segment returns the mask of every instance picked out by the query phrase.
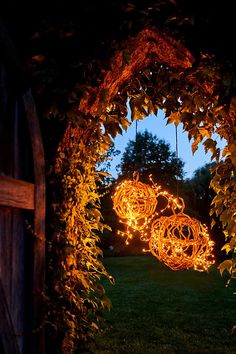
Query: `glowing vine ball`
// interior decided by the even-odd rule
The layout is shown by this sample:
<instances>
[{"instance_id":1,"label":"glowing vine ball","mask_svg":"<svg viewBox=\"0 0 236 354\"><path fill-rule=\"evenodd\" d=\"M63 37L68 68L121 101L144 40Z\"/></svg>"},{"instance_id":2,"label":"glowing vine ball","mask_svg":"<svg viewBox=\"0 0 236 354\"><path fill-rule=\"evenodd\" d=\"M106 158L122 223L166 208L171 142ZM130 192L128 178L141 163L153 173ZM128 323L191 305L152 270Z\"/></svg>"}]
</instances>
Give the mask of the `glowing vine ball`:
<instances>
[{"instance_id":1,"label":"glowing vine ball","mask_svg":"<svg viewBox=\"0 0 236 354\"><path fill-rule=\"evenodd\" d=\"M148 185L139 181L135 180L126 180L116 187L116 191L113 197L114 209L119 217L123 219L132 220L137 220L145 218L151 216L154 212L156 208L157 203L155 191Z\"/></svg>"},{"instance_id":2,"label":"glowing vine ball","mask_svg":"<svg viewBox=\"0 0 236 354\"><path fill-rule=\"evenodd\" d=\"M210 240L210 238L206 226L202 225L199 221L183 213L175 214L168 217L161 217L153 221L151 229L151 236L149 242L149 247L152 254L162 262L172 269L174 270L194 268L195 270L202 271L207 270L214 262L214 257L212 254L214 242Z\"/></svg>"},{"instance_id":3,"label":"glowing vine ball","mask_svg":"<svg viewBox=\"0 0 236 354\"><path fill-rule=\"evenodd\" d=\"M117 186L115 193L112 198L113 198L113 207L118 216L125 221L119 220L126 224L128 228L125 234L130 238L132 238L132 232L129 231L129 227L135 230L142 232L145 228L149 222L155 211L157 204L156 194L154 190L148 185L139 181L137 180L126 180Z\"/></svg>"}]
</instances>

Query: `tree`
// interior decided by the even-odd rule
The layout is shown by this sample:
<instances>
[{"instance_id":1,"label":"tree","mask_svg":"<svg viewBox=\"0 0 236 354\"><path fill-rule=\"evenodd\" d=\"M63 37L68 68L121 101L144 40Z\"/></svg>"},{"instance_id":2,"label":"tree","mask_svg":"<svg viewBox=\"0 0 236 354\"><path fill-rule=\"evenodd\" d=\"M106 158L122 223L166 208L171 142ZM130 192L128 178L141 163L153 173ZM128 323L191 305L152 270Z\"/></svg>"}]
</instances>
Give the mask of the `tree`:
<instances>
[{"instance_id":1,"label":"tree","mask_svg":"<svg viewBox=\"0 0 236 354\"><path fill-rule=\"evenodd\" d=\"M108 186L110 184L114 182L114 178L109 172L109 171L111 168L111 162L113 158L117 156L121 153L120 150L116 149L115 148L114 142L113 142L108 145L110 146L106 153L101 155L101 161L98 161L96 169L104 174L101 179L101 189L103 190L104 186ZM102 191L103 194L104 191Z\"/></svg>"},{"instance_id":2,"label":"tree","mask_svg":"<svg viewBox=\"0 0 236 354\"><path fill-rule=\"evenodd\" d=\"M140 181L146 182L150 184L149 175L152 174L153 180L175 193L176 191L176 179L183 179L183 161L176 158L175 153L171 151L170 146L163 140L158 138L150 132L146 131L142 133L137 133L136 140L129 141L121 160L120 171L118 180L125 178L132 178L133 172L139 172ZM111 197L114 192L116 183L110 187L110 192L103 197L101 201L102 209L102 213L104 218L104 222L110 226L112 230L104 230L100 245L102 249L110 254L121 255L128 255L141 254L143 249L148 246L137 238L135 238L129 246L125 245L125 240L117 236L117 231L122 228L118 217L112 207L112 201Z\"/></svg>"},{"instance_id":3,"label":"tree","mask_svg":"<svg viewBox=\"0 0 236 354\"><path fill-rule=\"evenodd\" d=\"M215 163L209 163L195 170L194 174L192 178L187 180L183 182L182 191L186 204L186 209L188 213L199 219L199 220L207 225L212 238L215 243L215 248L214 252L217 260L223 260L226 256L220 251L225 242L225 238L222 229L222 224L219 219L216 215L210 216L210 211L212 207L212 201L216 194L210 186L211 181L213 177L211 173L211 169L215 167ZM211 228L212 219L214 224Z\"/></svg>"},{"instance_id":4,"label":"tree","mask_svg":"<svg viewBox=\"0 0 236 354\"><path fill-rule=\"evenodd\" d=\"M129 141L121 160L120 171L119 177L132 178L133 172L139 172L140 179L147 182L150 174L152 174L154 181L168 188L173 189L176 184L176 179L183 179L183 170L184 162L176 157L175 153L171 151L169 144L146 130L144 133L137 133L136 140Z\"/></svg>"},{"instance_id":5,"label":"tree","mask_svg":"<svg viewBox=\"0 0 236 354\"><path fill-rule=\"evenodd\" d=\"M215 194L212 188L210 188L210 183L212 176L210 170L214 165L213 163L208 163L194 171L194 175L191 179L187 179L184 184L184 187L186 195L186 201L190 209L195 211L197 217L200 216L203 222L208 222L210 218L209 217L209 211L211 207L211 203L215 195Z\"/></svg>"}]
</instances>

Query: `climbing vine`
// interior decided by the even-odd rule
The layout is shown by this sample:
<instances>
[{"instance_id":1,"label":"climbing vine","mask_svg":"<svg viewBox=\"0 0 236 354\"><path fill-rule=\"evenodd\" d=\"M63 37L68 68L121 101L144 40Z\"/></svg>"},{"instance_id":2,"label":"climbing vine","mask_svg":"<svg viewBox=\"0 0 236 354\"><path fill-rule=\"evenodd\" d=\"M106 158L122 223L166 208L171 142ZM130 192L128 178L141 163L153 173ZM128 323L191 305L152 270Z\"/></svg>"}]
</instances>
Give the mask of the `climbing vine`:
<instances>
[{"instance_id":1,"label":"climbing vine","mask_svg":"<svg viewBox=\"0 0 236 354\"><path fill-rule=\"evenodd\" d=\"M74 353L80 344L87 341L99 329L98 322L100 322L102 309L110 307L110 301L105 295L104 289L99 283L101 276L106 276L113 282L112 278L105 269L100 259L102 252L98 247L99 235L106 226L101 221L99 197L97 186L101 179L102 172L96 172L95 166L106 143L102 140L94 126L83 129L74 128L70 125L67 130L67 134L58 148L58 153L54 168L54 181L60 188L54 201L55 215L54 236L49 253L49 269L50 283L47 320L49 324L49 335L52 336L56 334L56 338L62 338L57 349L58 353ZM57 345L53 342L53 351Z\"/></svg>"}]
</instances>

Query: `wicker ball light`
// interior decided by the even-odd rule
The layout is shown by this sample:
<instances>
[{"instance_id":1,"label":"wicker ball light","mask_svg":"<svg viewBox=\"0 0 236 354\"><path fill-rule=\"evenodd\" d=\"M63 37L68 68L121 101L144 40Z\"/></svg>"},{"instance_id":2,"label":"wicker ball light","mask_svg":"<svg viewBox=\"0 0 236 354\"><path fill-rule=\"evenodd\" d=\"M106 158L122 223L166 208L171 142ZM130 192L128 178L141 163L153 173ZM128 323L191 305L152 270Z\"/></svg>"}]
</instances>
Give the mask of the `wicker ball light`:
<instances>
[{"instance_id":1,"label":"wicker ball light","mask_svg":"<svg viewBox=\"0 0 236 354\"><path fill-rule=\"evenodd\" d=\"M177 213L179 214L174 214L168 217L163 216L153 221L151 228L151 236L149 242L149 249L154 256L173 270L186 269L194 268L195 270L202 271L207 270L214 262L214 257L212 253L214 242L210 240L210 238L206 226L201 224L198 220L194 219L183 213Z\"/></svg>"},{"instance_id":2,"label":"wicker ball light","mask_svg":"<svg viewBox=\"0 0 236 354\"><path fill-rule=\"evenodd\" d=\"M127 241L133 237L133 234L130 229L141 232L141 238L145 236L146 229L153 217L157 204L156 194L154 190L148 185L139 181L137 177L136 179L132 180L126 180L117 186L116 190L112 198L113 200L113 207L118 216L121 218L120 222L126 224L127 228L125 232L118 231L121 236L127 236Z\"/></svg>"}]
</instances>

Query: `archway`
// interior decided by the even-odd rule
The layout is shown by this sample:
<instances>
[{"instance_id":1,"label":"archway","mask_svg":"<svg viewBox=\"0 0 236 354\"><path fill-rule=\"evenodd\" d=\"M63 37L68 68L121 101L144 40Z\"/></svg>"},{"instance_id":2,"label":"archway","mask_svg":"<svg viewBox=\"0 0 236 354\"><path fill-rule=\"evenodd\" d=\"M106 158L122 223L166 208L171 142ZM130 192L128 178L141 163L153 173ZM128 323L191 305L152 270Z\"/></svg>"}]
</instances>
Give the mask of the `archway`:
<instances>
[{"instance_id":1,"label":"archway","mask_svg":"<svg viewBox=\"0 0 236 354\"><path fill-rule=\"evenodd\" d=\"M76 114L84 118L75 125L71 119L59 147L55 168L56 176L62 187L63 201L60 205L60 221L64 226L57 233L58 246L66 246L66 252L57 253L57 266L62 268L64 273L73 275L65 278L59 274L54 281L54 289L72 302L74 295L78 295L75 282L80 281L82 290L78 291L81 297L76 306L84 306L87 294L93 289L98 289L97 280L102 273L109 276L99 260L99 250L96 244L98 237L94 230L102 230L104 226L101 221L101 215L99 211L99 196L95 187L100 175L95 170L96 163L108 147L113 137L129 124L126 119L126 101L129 96L134 119L140 119L153 112L159 107L164 109L171 122L183 122L185 129L194 140L193 150L202 140L206 149L210 151L218 163L212 185L217 194L213 202L216 214L219 215L228 236L232 236L231 241L224 247L228 251L234 249L235 216L234 197L236 193L234 180L236 160L235 132L233 128L235 123L234 102L226 104L219 99L219 92L224 86L218 67L212 59L203 55L201 61L194 64L194 60L188 50L168 36L155 30L144 30L125 44L111 60L111 69L104 72L99 85L91 88L76 107ZM220 152L211 136L215 131L229 142L223 153L224 160L219 162ZM87 305L93 308L107 306L105 298L101 296ZM68 321L68 337L73 338L73 329ZM233 263L230 261L221 268L227 267L231 272ZM73 315L82 311L76 309Z\"/></svg>"}]
</instances>

